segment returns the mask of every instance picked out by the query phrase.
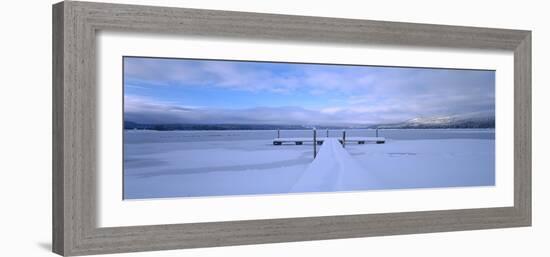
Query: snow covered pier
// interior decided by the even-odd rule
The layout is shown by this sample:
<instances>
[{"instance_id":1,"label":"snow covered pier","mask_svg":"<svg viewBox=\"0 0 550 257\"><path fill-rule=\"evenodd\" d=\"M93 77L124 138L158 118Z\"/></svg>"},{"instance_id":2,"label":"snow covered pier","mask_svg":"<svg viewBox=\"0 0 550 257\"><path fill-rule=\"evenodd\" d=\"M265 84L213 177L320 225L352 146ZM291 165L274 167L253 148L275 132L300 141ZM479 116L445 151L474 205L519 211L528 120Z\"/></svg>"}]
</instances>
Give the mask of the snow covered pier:
<instances>
[{"instance_id":1,"label":"snow covered pier","mask_svg":"<svg viewBox=\"0 0 550 257\"><path fill-rule=\"evenodd\" d=\"M344 139L340 138L329 137L329 138L323 137L325 138L317 138L316 141L318 145L322 145L326 140L332 139L337 140L342 144L355 143L359 144L372 143L381 144L385 143L385 137L349 137ZM299 137L297 138L277 138L273 139L273 145L292 144L301 145L304 143L314 143L314 137L309 138L305 137Z\"/></svg>"},{"instance_id":2,"label":"snow covered pier","mask_svg":"<svg viewBox=\"0 0 550 257\"><path fill-rule=\"evenodd\" d=\"M368 172L344 149L337 138L328 138L321 148L317 157L307 168L299 179L290 191L293 192L325 192L347 190L345 191L358 190L363 190L371 187L375 188L381 184L377 178Z\"/></svg>"}]
</instances>

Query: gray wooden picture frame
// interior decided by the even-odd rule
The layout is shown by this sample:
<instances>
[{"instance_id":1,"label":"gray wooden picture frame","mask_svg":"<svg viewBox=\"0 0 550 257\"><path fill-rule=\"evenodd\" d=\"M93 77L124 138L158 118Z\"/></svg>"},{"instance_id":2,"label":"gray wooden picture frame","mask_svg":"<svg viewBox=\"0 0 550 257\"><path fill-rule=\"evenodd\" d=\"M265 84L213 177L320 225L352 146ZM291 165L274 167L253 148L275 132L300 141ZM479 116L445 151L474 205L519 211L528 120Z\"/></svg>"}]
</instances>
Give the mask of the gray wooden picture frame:
<instances>
[{"instance_id":1,"label":"gray wooden picture frame","mask_svg":"<svg viewBox=\"0 0 550 257\"><path fill-rule=\"evenodd\" d=\"M531 31L405 23L237 12L66 1L53 5L53 251L64 256L221 246L390 235L527 226L531 225ZM185 35L227 37L248 39L359 44L373 44L514 51L514 207L507 207L375 214L219 222L102 228L96 225L97 150L96 145L96 33L102 30L180 34Z\"/></svg>"}]
</instances>

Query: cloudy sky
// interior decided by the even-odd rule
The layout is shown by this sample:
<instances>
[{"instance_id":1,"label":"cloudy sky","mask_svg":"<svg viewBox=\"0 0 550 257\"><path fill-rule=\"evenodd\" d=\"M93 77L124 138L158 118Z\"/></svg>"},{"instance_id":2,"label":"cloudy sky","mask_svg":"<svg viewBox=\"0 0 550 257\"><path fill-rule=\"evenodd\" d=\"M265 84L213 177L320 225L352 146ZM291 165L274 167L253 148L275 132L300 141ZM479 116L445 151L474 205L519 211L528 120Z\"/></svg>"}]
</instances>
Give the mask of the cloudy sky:
<instances>
[{"instance_id":1,"label":"cloudy sky","mask_svg":"<svg viewBox=\"0 0 550 257\"><path fill-rule=\"evenodd\" d=\"M493 115L495 107L495 71L384 67L368 66L331 65L196 60L124 57L124 108L125 120L141 123L262 124L315 125L347 125L393 123L420 117L432 117L480 113Z\"/></svg>"}]
</instances>

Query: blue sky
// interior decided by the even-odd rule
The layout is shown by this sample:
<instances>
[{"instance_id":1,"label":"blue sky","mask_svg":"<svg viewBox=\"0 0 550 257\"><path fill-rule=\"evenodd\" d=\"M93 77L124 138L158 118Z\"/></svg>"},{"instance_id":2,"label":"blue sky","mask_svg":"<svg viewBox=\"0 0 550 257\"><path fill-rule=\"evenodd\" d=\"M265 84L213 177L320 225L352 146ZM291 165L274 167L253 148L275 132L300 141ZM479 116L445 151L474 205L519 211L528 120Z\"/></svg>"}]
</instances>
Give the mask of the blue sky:
<instances>
[{"instance_id":1,"label":"blue sky","mask_svg":"<svg viewBox=\"0 0 550 257\"><path fill-rule=\"evenodd\" d=\"M124 57L125 120L143 123L194 123L217 124L221 123L327 125L351 125L401 122L412 118L463 115L494 115L495 71L384 67L366 66L301 64L178 59Z\"/></svg>"}]
</instances>

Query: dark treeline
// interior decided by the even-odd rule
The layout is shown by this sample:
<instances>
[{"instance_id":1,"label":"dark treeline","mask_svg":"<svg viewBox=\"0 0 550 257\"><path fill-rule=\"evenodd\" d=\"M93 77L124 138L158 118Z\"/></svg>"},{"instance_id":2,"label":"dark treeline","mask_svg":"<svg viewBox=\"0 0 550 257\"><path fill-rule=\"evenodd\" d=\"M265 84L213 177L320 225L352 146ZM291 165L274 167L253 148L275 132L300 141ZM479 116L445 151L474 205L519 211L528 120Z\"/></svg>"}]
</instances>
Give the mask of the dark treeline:
<instances>
[{"instance_id":1,"label":"dark treeline","mask_svg":"<svg viewBox=\"0 0 550 257\"><path fill-rule=\"evenodd\" d=\"M298 125L278 125L256 124L145 124L137 123L129 121L124 121L124 129L157 130L162 131L185 130L273 130L280 129L289 130L310 129L311 127L302 126Z\"/></svg>"},{"instance_id":2,"label":"dark treeline","mask_svg":"<svg viewBox=\"0 0 550 257\"><path fill-rule=\"evenodd\" d=\"M495 128L495 120L479 120L475 121L469 120L448 123L444 124L416 124L406 123L394 124L376 125L354 126L316 126L294 125L281 125L259 124L145 124L128 121L124 121L124 129L129 130L150 130L165 131L188 130L278 130L304 130L311 129L314 127L318 129L371 129L375 128L388 129L446 129L477 128Z\"/></svg>"}]
</instances>

